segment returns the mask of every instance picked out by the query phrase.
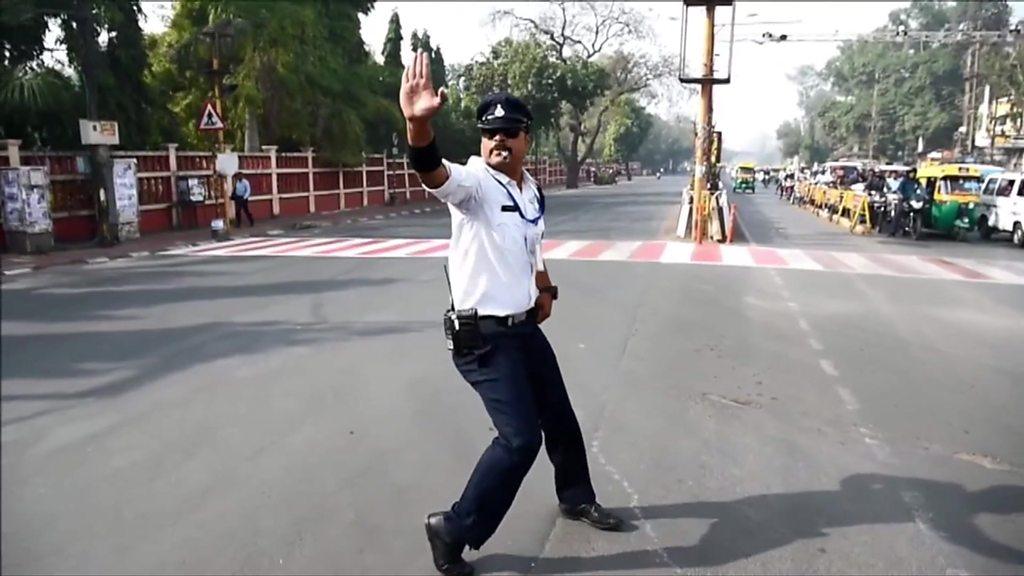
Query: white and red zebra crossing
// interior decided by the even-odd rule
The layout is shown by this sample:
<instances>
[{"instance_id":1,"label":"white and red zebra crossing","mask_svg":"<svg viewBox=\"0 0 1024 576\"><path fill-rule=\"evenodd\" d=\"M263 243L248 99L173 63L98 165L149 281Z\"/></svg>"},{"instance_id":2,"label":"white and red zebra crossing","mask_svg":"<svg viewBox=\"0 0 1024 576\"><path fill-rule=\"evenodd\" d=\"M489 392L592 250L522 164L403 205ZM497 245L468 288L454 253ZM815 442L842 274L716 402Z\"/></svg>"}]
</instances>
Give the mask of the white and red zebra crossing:
<instances>
[{"instance_id":1,"label":"white and red zebra crossing","mask_svg":"<svg viewBox=\"0 0 1024 576\"><path fill-rule=\"evenodd\" d=\"M1019 284L1024 284L1024 263L1007 261L983 261L941 257L809 250L740 245L700 244L671 241L544 240L544 258L551 260L571 260L648 262L670 264L693 264L794 269ZM168 255L212 256L280 256L324 258L412 258L445 257L448 251L448 239L270 237L255 237L162 252Z\"/></svg>"}]
</instances>

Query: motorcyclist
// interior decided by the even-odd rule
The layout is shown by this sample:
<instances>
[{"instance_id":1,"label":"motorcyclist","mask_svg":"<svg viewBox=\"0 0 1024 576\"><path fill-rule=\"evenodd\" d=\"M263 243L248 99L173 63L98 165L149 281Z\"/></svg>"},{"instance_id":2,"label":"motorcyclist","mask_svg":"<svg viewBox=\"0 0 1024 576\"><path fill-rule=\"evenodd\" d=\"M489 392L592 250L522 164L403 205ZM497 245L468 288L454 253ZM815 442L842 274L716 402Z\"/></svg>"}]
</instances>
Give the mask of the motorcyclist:
<instances>
[{"instance_id":1,"label":"motorcyclist","mask_svg":"<svg viewBox=\"0 0 1024 576\"><path fill-rule=\"evenodd\" d=\"M886 183L883 177L873 169L869 169L867 173L867 179L865 183L865 191L869 193L884 193L886 190Z\"/></svg>"},{"instance_id":2,"label":"motorcyclist","mask_svg":"<svg viewBox=\"0 0 1024 576\"><path fill-rule=\"evenodd\" d=\"M878 223L885 207L885 195L887 191L887 185L885 180L881 173L877 172L873 169L869 169L867 173L867 178L864 186L864 190L868 196L872 212L873 222Z\"/></svg>"},{"instance_id":3,"label":"motorcyclist","mask_svg":"<svg viewBox=\"0 0 1024 576\"><path fill-rule=\"evenodd\" d=\"M890 237L894 237L898 231L902 229L903 225L903 221L907 213L907 205L912 197L920 192L920 184L917 179L917 172L915 168L911 168L903 177L897 187L896 191L900 196L900 200L897 205L896 209L896 213L892 223L892 228L889 234Z\"/></svg>"},{"instance_id":4,"label":"motorcyclist","mask_svg":"<svg viewBox=\"0 0 1024 576\"><path fill-rule=\"evenodd\" d=\"M888 189L888 192L895 192L901 180L897 171L891 171L886 174L886 178L885 178Z\"/></svg>"}]
</instances>

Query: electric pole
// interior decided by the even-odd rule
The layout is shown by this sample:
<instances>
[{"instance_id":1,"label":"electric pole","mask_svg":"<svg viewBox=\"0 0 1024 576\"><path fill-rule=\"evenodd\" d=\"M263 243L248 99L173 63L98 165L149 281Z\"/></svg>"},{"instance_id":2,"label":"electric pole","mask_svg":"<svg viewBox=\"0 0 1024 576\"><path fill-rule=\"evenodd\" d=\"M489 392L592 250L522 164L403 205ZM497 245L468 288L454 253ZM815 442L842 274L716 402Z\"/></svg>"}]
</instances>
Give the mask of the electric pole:
<instances>
[{"instance_id":1,"label":"electric pole","mask_svg":"<svg viewBox=\"0 0 1024 576\"><path fill-rule=\"evenodd\" d=\"M717 180L716 176L717 164L712 152L712 143L714 136L713 105L713 86L730 82L733 31L735 24L735 10L732 0L684 0L682 43L679 79L680 83L699 84L701 99L699 119L696 126L695 169L691 199L690 227L693 240L699 244L706 238L711 239L712 221L718 221L718 207L714 204L709 183ZM686 76L686 48L687 16L689 8L704 8L705 21L703 39L702 62L699 76ZM732 9L729 38L729 64L725 77L715 77L715 12L717 7L728 7Z\"/></svg>"},{"instance_id":2,"label":"electric pole","mask_svg":"<svg viewBox=\"0 0 1024 576\"><path fill-rule=\"evenodd\" d=\"M709 196L708 184L711 179L712 164L711 159L711 134L713 130L713 85L709 82L701 82L701 102L700 121L698 127L697 165L699 166L695 180L694 213L695 234L694 238L697 243L701 243L708 227L705 217L707 211ZM714 55L714 32L715 4L709 3L704 7L706 12L703 73L705 77L713 77Z\"/></svg>"},{"instance_id":3,"label":"electric pole","mask_svg":"<svg viewBox=\"0 0 1024 576\"><path fill-rule=\"evenodd\" d=\"M977 41L968 48L965 70L964 125L966 133L965 134L963 152L967 154L973 154L975 135L977 130L976 121L978 102L977 94L979 70L979 64L981 53L981 44Z\"/></svg>"},{"instance_id":4,"label":"electric pole","mask_svg":"<svg viewBox=\"0 0 1024 576\"><path fill-rule=\"evenodd\" d=\"M869 128L869 135L868 158L874 160L876 137L877 106L878 86L878 72L876 71L874 75L874 83L872 96L871 119L871 124Z\"/></svg>"},{"instance_id":5,"label":"electric pole","mask_svg":"<svg viewBox=\"0 0 1024 576\"><path fill-rule=\"evenodd\" d=\"M214 102L214 107L219 117L223 120L222 89L223 73L220 66L220 47L222 38L232 36L232 32L228 30L222 30L220 27L231 24L221 21L208 26L201 33L211 41L211 62L210 75L213 86ZM229 197L230 180L223 178L223 183L220 187L220 201L217 202L218 212L223 218L225 232L230 232ZM217 130L217 153L225 152L224 130Z\"/></svg>"}]
</instances>

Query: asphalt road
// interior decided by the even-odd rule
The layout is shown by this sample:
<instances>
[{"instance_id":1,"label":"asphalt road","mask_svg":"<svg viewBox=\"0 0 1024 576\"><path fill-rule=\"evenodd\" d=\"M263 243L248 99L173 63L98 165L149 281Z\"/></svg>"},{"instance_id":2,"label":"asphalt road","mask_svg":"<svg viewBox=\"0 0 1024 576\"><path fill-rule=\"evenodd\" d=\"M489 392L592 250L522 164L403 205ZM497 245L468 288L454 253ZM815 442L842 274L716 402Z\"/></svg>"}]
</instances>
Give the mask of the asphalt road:
<instances>
[{"instance_id":1,"label":"asphalt road","mask_svg":"<svg viewBox=\"0 0 1024 576\"><path fill-rule=\"evenodd\" d=\"M484 573L873 573L1014 574L1024 570L1024 364L1020 353L1024 287L1004 284L764 268L561 260L550 267L563 295L544 327L557 352L590 449L590 467L601 501L631 519L629 532L606 534L558 518L550 465L542 453L496 537L468 557ZM444 349L439 319L447 298L438 259L157 256L92 266L54 268L5 280L2 289L2 451L2 573L432 573L422 516L451 504L493 431L476 395L460 379ZM549 194L547 223L551 239L657 239L673 228L682 178L644 179L611 187ZM878 251L885 241L854 236L761 194L739 199L743 226L752 242L806 248ZM299 232L327 236L445 237L447 214L436 211ZM982 250L988 259L1020 256L997 245L906 242L892 250Z\"/></svg>"},{"instance_id":2,"label":"asphalt road","mask_svg":"<svg viewBox=\"0 0 1024 576\"><path fill-rule=\"evenodd\" d=\"M982 240L977 232L969 233L967 241L957 241L947 236L930 232L924 241L914 241L908 237L889 238L885 233L864 236L851 234L848 229L818 217L808 210L793 206L777 198L774 186L765 188L758 184L754 195L734 194L730 196L737 205L742 229L748 241L760 245L793 248L813 248L855 252L951 256L961 258L995 259L1020 261L1024 260L1021 250L1012 244L1006 234L997 235L990 240Z\"/></svg>"}]
</instances>

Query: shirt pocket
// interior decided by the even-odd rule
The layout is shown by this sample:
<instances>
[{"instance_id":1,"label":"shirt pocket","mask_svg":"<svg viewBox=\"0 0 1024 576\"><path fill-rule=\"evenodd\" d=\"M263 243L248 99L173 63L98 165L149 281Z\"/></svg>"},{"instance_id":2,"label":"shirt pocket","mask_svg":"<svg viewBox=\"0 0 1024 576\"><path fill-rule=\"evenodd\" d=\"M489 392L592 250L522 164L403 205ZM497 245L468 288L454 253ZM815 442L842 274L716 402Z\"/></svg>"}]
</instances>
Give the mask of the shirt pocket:
<instances>
[{"instance_id":1,"label":"shirt pocket","mask_svg":"<svg viewBox=\"0 0 1024 576\"><path fill-rule=\"evenodd\" d=\"M494 207L491 217L494 233L499 242L509 251L518 250L526 250L525 244L526 240L525 234L523 228L523 222L517 211L505 211L501 208L506 204L500 204Z\"/></svg>"}]
</instances>

